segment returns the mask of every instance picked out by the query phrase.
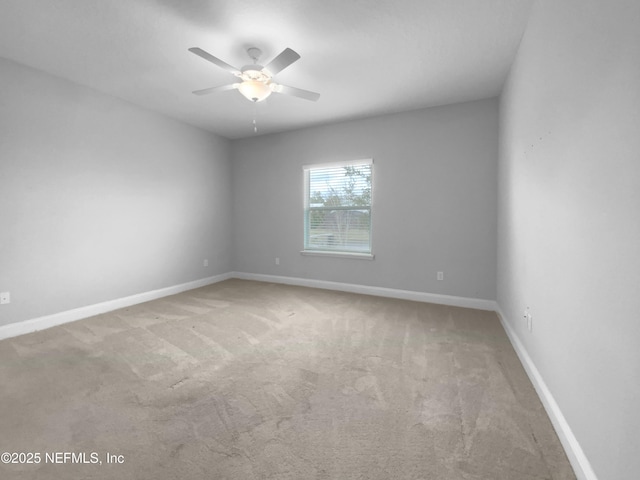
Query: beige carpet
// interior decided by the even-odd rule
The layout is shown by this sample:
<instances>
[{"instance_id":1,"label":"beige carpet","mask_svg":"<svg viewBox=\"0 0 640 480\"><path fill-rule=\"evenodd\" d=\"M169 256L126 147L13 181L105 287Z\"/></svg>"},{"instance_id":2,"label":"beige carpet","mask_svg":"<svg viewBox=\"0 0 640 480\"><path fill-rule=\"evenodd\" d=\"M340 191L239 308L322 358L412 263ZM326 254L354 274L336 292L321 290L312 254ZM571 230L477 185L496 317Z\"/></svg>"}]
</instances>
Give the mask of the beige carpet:
<instances>
[{"instance_id":1,"label":"beige carpet","mask_svg":"<svg viewBox=\"0 0 640 480\"><path fill-rule=\"evenodd\" d=\"M256 282L232 280L43 331L0 342L0 452L39 452L40 464L0 464L0 479L245 479L514 480L575 478L546 414L494 313L375 297Z\"/></svg>"}]
</instances>

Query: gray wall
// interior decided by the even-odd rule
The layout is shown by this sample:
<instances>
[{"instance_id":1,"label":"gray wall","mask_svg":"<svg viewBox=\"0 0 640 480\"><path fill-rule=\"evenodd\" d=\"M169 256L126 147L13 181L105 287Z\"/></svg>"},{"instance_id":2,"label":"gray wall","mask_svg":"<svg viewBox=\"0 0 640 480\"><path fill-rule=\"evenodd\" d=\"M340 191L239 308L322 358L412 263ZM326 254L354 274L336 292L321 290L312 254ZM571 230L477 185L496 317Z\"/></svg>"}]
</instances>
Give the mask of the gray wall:
<instances>
[{"instance_id":1,"label":"gray wall","mask_svg":"<svg viewBox=\"0 0 640 480\"><path fill-rule=\"evenodd\" d=\"M634 1L541 0L535 4L527 30L501 100L501 133L499 179L498 302L532 358L586 454L600 480L636 479L640 470L640 282L640 32L640 3ZM528 305L533 315L533 331L528 333L521 315Z\"/></svg>"},{"instance_id":2,"label":"gray wall","mask_svg":"<svg viewBox=\"0 0 640 480\"><path fill-rule=\"evenodd\" d=\"M11 323L191 281L231 270L230 170L228 141L113 98L11 62L0 59L0 263L0 291L11 291L11 304L0 307L0 325ZM209 259L209 268L202 267L204 258Z\"/></svg>"},{"instance_id":3,"label":"gray wall","mask_svg":"<svg viewBox=\"0 0 640 480\"><path fill-rule=\"evenodd\" d=\"M494 300L495 290L498 129L498 99L480 101L434 108L234 141L232 145L233 171L234 267L236 271L297 277ZM303 165L362 158L374 158L373 211L373 246L375 261L307 256L300 255L303 244ZM445 281L436 281L436 271L444 271ZM280 257L281 265L275 266L274 257Z\"/></svg>"}]
</instances>

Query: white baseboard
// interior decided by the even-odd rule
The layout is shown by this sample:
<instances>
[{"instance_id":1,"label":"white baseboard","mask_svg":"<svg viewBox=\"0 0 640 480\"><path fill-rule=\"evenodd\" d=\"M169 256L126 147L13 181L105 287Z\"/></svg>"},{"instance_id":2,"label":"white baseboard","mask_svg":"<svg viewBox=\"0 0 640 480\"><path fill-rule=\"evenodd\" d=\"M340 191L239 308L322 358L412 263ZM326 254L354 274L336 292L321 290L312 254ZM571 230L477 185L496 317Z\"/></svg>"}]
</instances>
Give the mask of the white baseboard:
<instances>
[{"instance_id":1,"label":"white baseboard","mask_svg":"<svg viewBox=\"0 0 640 480\"><path fill-rule=\"evenodd\" d=\"M230 272L219 275L205 278L177 285L120 298L37 318L0 326L0 340L45 329L122 308L160 298L219 282L231 278Z\"/></svg>"},{"instance_id":2,"label":"white baseboard","mask_svg":"<svg viewBox=\"0 0 640 480\"><path fill-rule=\"evenodd\" d=\"M118 309L179 293L192 289L216 283L230 278L234 278L309 287L394 298L484 310L493 311L497 309L496 301L395 289L310 279L238 272L227 273L190 282L95 304L33 319L0 326L0 340L49 328Z\"/></svg>"},{"instance_id":3,"label":"white baseboard","mask_svg":"<svg viewBox=\"0 0 640 480\"><path fill-rule=\"evenodd\" d=\"M497 307L496 301L481 299L436 294L379 287L302 278L238 272L232 272L230 276L234 278L292 285L332 290L386 297L452 306L470 308L482 310L495 311Z\"/></svg>"},{"instance_id":4,"label":"white baseboard","mask_svg":"<svg viewBox=\"0 0 640 480\"><path fill-rule=\"evenodd\" d=\"M496 301L497 306L496 311L499 317L500 321L510 340L533 385L537 392L562 444L578 480L598 480L587 458L558 405L521 341L507 320Z\"/></svg>"}]
</instances>

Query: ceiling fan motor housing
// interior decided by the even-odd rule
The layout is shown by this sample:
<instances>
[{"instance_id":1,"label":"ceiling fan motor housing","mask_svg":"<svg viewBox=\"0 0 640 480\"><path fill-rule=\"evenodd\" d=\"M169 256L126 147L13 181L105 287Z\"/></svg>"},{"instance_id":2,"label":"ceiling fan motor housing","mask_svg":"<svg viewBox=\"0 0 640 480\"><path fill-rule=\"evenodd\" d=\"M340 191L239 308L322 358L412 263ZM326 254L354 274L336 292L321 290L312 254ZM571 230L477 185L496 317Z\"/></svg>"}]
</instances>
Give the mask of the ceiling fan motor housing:
<instances>
[{"instance_id":1,"label":"ceiling fan motor housing","mask_svg":"<svg viewBox=\"0 0 640 480\"><path fill-rule=\"evenodd\" d=\"M255 65L246 65L242 67L240 77L241 78L246 81L255 80L253 81L268 82L271 80L271 76L263 70L263 66L253 64Z\"/></svg>"}]
</instances>

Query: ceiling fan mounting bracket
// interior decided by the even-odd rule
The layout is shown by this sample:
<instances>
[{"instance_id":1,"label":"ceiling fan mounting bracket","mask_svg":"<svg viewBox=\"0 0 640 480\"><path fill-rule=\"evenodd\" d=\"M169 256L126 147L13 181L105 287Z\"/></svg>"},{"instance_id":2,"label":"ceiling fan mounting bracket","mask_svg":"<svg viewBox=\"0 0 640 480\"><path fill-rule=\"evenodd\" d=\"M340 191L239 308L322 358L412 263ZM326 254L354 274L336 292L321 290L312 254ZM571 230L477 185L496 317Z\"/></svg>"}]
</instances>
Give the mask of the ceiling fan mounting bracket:
<instances>
[{"instance_id":1,"label":"ceiling fan mounting bracket","mask_svg":"<svg viewBox=\"0 0 640 480\"><path fill-rule=\"evenodd\" d=\"M250 47L247 49L247 53L249 56L254 62L254 64L257 64L261 55L262 55L262 51L259 48L255 47Z\"/></svg>"},{"instance_id":2,"label":"ceiling fan mounting bracket","mask_svg":"<svg viewBox=\"0 0 640 480\"><path fill-rule=\"evenodd\" d=\"M247 53L254 63L250 65L246 65L241 68L241 74L238 76L245 81L257 81L267 84L271 79L271 75L265 71L263 66L258 64L259 59L263 52L258 47L251 47L247 49Z\"/></svg>"}]
</instances>

